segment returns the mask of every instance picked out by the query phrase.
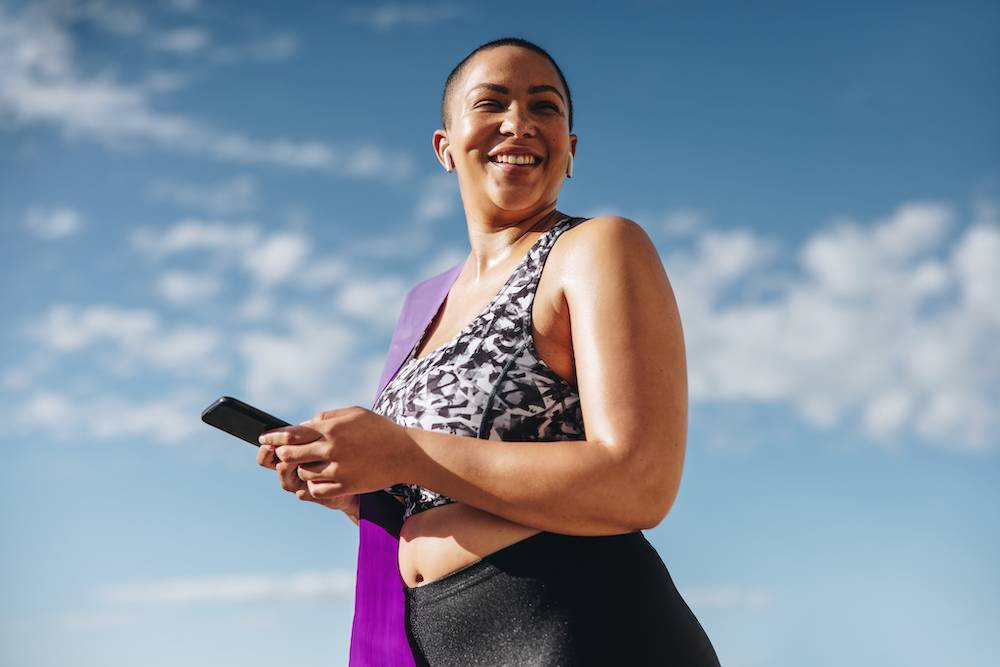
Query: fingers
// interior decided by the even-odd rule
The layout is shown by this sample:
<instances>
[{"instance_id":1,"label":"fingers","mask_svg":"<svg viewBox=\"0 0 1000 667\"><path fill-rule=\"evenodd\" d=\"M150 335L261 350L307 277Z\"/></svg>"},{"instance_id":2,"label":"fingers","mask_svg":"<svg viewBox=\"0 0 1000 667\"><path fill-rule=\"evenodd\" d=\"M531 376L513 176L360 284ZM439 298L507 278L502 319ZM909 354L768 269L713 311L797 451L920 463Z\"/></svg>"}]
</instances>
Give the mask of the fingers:
<instances>
[{"instance_id":1,"label":"fingers","mask_svg":"<svg viewBox=\"0 0 1000 667\"><path fill-rule=\"evenodd\" d=\"M306 488L306 483L297 476L297 466L292 465L284 462L279 462L275 465L279 476L280 485L283 489L290 492L295 492Z\"/></svg>"},{"instance_id":2,"label":"fingers","mask_svg":"<svg viewBox=\"0 0 1000 667\"><path fill-rule=\"evenodd\" d=\"M336 482L324 481L309 481L306 483L310 495L319 501L323 501L331 499L336 496L347 493L342 484Z\"/></svg>"},{"instance_id":3,"label":"fingers","mask_svg":"<svg viewBox=\"0 0 1000 667\"><path fill-rule=\"evenodd\" d=\"M337 464L332 462L324 462L300 464L297 470L297 474L300 479L306 482L320 480L331 481L336 479L337 469Z\"/></svg>"},{"instance_id":4,"label":"fingers","mask_svg":"<svg viewBox=\"0 0 1000 667\"><path fill-rule=\"evenodd\" d=\"M309 421L302 423L306 424L313 422L321 421L332 418L345 411L345 408L338 408L336 409L326 410L319 413Z\"/></svg>"},{"instance_id":5,"label":"fingers","mask_svg":"<svg viewBox=\"0 0 1000 667\"><path fill-rule=\"evenodd\" d=\"M276 446L295 444L302 444L311 442L321 438L321 434L315 430L305 425L292 425L265 432L259 437L258 442L263 445L269 445Z\"/></svg>"},{"instance_id":6,"label":"fingers","mask_svg":"<svg viewBox=\"0 0 1000 667\"><path fill-rule=\"evenodd\" d=\"M258 465L271 469L274 469L277 462L276 456L273 448L269 446L261 446L258 450L256 457L256 461Z\"/></svg>"},{"instance_id":7,"label":"fingers","mask_svg":"<svg viewBox=\"0 0 1000 667\"><path fill-rule=\"evenodd\" d=\"M318 462L329 462L332 455L332 450L330 445L324 440L318 440L307 444L293 445L283 445L275 448L275 452L280 460L293 464L300 464Z\"/></svg>"}]
</instances>

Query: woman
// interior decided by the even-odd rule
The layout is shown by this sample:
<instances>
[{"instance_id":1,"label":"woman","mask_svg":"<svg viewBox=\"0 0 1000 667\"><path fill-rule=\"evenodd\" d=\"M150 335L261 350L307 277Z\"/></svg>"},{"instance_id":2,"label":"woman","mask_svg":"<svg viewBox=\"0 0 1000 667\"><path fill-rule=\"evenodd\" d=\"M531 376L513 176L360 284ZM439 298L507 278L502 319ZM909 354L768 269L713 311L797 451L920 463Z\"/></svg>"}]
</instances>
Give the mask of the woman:
<instances>
[{"instance_id":1,"label":"woman","mask_svg":"<svg viewBox=\"0 0 1000 667\"><path fill-rule=\"evenodd\" d=\"M563 178L570 177L577 138L572 132L572 102L563 73L544 49L511 37L480 46L449 75L442 101L442 127L433 134L434 151L447 172L457 172L472 252L455 272L447 297L371 410L354 407L325 412L312 420L263 435L257 462L278 471L282 487L301 498L346 511L357 523L359 494L385 490L401 505L397 564L405 595L405 629L418 665L719 665L710 641L674 586L664 564L640 531L654 527L667 515L679 488L686 440L687 394L683 337L675 300L655 247L638 224L615 215L573 219L556 209ZM351 662L405 661L354 655Z\"/></svg>"}]
</instances>

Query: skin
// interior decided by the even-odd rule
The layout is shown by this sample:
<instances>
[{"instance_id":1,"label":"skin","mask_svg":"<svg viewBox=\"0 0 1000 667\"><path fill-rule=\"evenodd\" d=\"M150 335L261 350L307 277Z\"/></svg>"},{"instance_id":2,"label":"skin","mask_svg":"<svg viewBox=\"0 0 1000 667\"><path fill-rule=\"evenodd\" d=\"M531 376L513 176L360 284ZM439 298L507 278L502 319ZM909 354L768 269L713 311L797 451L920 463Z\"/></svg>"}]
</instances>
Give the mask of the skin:
<instances>
[{"instance_id":1,"label":"skin","mask_svg":"<svg viewBox=\"0 0 1000 667\"><path fill-rule=\"evenodd\" d=\"M357 495L406 480L437 491L458 502L415 514L404 523L400 537L400 572L407 586L423 585L541 530L578 535L606 535L653 528L669 513L680 487L687 431L687 382L683 334L674 294L653 243L638 224L620 216L600 216L563 233L551 251L537 289L532 315L534 343L543 361L579 390L588 440L538 443L493 441L403 427L358 405L327 411L306 422L264 434L257 462L277 470L281 486L302 499L345 511L357 523ZM500 47L476 54L450 101L450 127L433 132L433 146L442 166L445 147L451 150L467 220L471 253L416 356L424 357L448 341L485 308L533 243L563 216L555 207L570 151L575 153L577 138L569 132L565 105L554 92L527 93L528 85L547 84L565 93L554 68L544 57L519 47ZM545 160L526 175L508 175L488 161L488 152L510 143L530 147ZM481 82L505 85L509 95L476 88Z\"/></svg>"}]
</instances>

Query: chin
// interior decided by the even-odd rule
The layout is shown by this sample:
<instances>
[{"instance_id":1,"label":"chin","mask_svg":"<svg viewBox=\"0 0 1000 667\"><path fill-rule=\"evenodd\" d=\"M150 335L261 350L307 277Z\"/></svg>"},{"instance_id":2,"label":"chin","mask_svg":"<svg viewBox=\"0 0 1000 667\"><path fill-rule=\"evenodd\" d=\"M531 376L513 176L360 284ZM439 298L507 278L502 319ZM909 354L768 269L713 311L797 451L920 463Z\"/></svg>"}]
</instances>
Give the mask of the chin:
<instances>
[{"instance_id":1,"label":"chin","mask_svg":"<svg viewBox=\"0 0 1000 667\"><path fill-rule=\"evenodd\" d=\"M538 206L544 198L539 196L533 196L533 193L525 192L495 192L490 194L490 199L494 205L501 209L509 211L520 211L532 209Z\"/></svg>"}]
</instances>

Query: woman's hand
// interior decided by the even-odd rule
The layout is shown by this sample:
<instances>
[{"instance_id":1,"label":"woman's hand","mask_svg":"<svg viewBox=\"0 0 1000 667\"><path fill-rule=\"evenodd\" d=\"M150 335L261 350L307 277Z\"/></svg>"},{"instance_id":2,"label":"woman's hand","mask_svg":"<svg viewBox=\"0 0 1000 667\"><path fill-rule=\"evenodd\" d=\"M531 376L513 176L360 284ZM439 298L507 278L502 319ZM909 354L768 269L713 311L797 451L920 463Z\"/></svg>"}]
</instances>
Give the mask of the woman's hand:
<instances>
[{"instance_id":1,"label":"woman's hand","mask_svg":"<svg viewBox=\"0 0 1000 667\"><path fill-rule=\"evenodd\" d=\"M343 511L356 525L359 520L359 495L347 495L324 499L315 498L310 492L306 483L298 475L298 467L291 464L283 462L277 459L273 447L263 444L258 450L256 460L259 465L277 471L280 485L284 490L294 493L299 500L314 502L328 508Z\"/></svg>"},{"instance_id":2,"label":"woman's hand","mask_svg":"<svg viewBox=\"0 0 1000 667\"><path fill-rule=\"evenodd\" d=\"M389 419L364 408L354 406L322 412L316 417L299 425L284 427L263 434L260 439L262 447L272 447L280 462L275 467L282 476L282 487L292 491L295 485L294 475L305 484L305 490L315 501L323 504L347 496L383 489L405 480L406 463L411 460L417 447L404 428ZM267 455L262 451L258 457L258 462Z\"/></svg>"}]
</instances>

